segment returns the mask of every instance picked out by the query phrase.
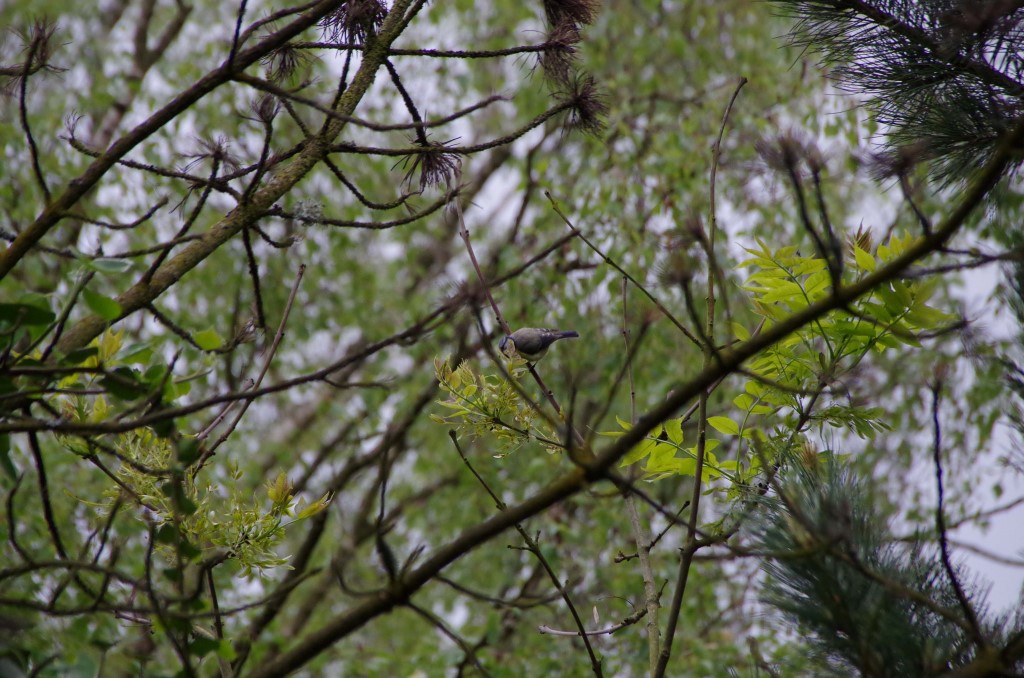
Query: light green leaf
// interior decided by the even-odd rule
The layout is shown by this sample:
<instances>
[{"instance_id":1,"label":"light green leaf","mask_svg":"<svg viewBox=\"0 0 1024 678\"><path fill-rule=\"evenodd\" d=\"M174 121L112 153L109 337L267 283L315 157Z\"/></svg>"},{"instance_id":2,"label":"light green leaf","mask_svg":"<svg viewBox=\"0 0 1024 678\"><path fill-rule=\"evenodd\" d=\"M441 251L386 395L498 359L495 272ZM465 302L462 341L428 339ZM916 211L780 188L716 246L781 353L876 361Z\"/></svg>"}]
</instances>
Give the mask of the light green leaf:
<instances>
[{"instance_id":1,"label":"light green leaf","mask_svg":"<svg viewBox=\"0 0 1024 678\"><path fill-rule=\"evenodd\" d=\"M229 639L225 638L218 641L218 646L216 653L220 659L230 662L235 660L237 656L236 652L232 643Z\"/></svg>"},{"instance_id":2,"label":"light green leaf","mask_svg":"<svg viewBox=\"0 0 1024 678\"><path fill-rule=\"evenodd\" d=\"M147 364L151 358L153 353L152 348L147 342L137 342L129 345L120 351L117 357L119 362L128 363Z\"/></svg>"},{"instance_id":3,"label":"light green leaf","mask_svg":"<svg viewBox=\"0 0 1024 678\"><path fill-rule=\"evenodd\" d=\"M796 283L786 281L779 285L773 290L764 295L761 299L762 302L767 303L778 301L799 299L803 299L803 289Z\"/></svg>"},{"instance_id":4,"label":"light green leaf","mask_svg":"<svg viewBox=\"0 0 1024 678\"><path fill-rule=\"evenodd\" d=\"M729 435L738 435L740 431L738 424L729 417L721 416L708 417L708 424L721 433Z\"/></svg>"},{"instance_id":5,"label":"light green leaf","mask_svg":"<svg viewBox=\"0 0 1024 678\"><path fill-rule=\"evenodd\" d=\"M873 272L877 267L877 262L873 256L859 246L855 245L854 248L854 253L856 264L862 270L869 272Z\"/></svg>"},{"instance_id":6,"label":"light green leaf","mask_svg":"<svg viewBox=\"0 0 1024 678\"><path fill-rule=\"evenodd\" d=\"M650 454L653 449L657 446L657 441L653 439L644 439L630 450L624 457L620 463L621 467L629 466L643 459Z\"/></svg>"},{"instance_id":7,"label":"light green leaf","mask_svg":"<svg viewBox=\"0 0 1024 678\"><path fill-rule=\"evenodd\" d=\"M209 351L217 349L224 345L224 341L216 331L212 329L208 329L195 334L193 338L198 346L204 350Z\"/></svg>"},{"instance_id":8,"label":"light green leaf","mask_svg":"<svg viewBox=\"0 0 1024 678\"><path fill-rule=\"evenodd\" d=\"M820 297L819 292L824 292L831 286L831 275L826 271L819 271L808 277L805 282L805 294L811 298L816 298Z\"/></svg>"},{"instance_id":9,"label":"light green leaf","mask_svg":"<svg viewBox=\"0 0 1024 678\"><path fill-rule=\"evenodd\" d=\"M816 257L804 259L792 267L793 274L801 276L818 272L825 272L827 275L827 269L826 262L822 259Z\"/></svg>"},{"instance_id":10,"label":"light green leaf","mask_svg":"<svg viewBox=\"0 0 1024 678\"><path fill-rule=\"evenodd\" d=\"M682 421L681 419L674 419L664 422L664 429L667 435L672 442L677 445L681 444L683 440Z\"/></svg>"},{"instance_id":11,"label":"light green leaf","mask_svg":"<svg viewBox=\"0 0 1024 678\"><path fill-rule=\"evenodd\" d=\"M132 268L132 262L122 259L96 259L94 260L87 260L85 263L87 267L100 273L113 274L126 272Z\"/></svg>"},{"instance_id":12,"label":"light green leaf","mask_svg":"<svg viewBox=\"0 0 1024 678\"><path fill-rule=\"evenodd\" d=\"M660 473L670 471L674 471L676 464L675 453L677 452L673 446L661 443L654 446L652 450L643 471L649 474Z\"/></svg>"},{"instance_id":13,"label":"light green leaf","mask_svg":"<svg viewBox=\"0 0 1024 678\"><path fill-rule=\"evenodd\" d=\"M696 460L692 458L683 458L678 460L675 468L676 474L683 475L694 476L696 472Z\"/></svg>"}]
</instances>

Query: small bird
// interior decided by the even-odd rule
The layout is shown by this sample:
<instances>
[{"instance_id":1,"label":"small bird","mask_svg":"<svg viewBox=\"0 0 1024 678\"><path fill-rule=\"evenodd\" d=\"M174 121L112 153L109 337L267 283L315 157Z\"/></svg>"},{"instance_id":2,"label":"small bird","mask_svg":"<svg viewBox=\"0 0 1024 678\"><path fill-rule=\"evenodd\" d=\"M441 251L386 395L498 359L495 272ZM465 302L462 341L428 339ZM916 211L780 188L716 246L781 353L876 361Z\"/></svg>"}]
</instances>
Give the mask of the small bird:
<instances>
[{"instance_id":1,"label":"small bird","mask_svg":"<svg viewBox=\"0 0 1024 678\"><path fill-rule=\"evenodd\" d=\"M518 329L510 335L504 337L499 344L499 350L506 355L510 355L514 351L530 363L535 363L541 359L547 351L551 344L560 339L580 337L578 332L570 330L559 330L543 328L527 328Z\"/></svg>"}]
</instances>

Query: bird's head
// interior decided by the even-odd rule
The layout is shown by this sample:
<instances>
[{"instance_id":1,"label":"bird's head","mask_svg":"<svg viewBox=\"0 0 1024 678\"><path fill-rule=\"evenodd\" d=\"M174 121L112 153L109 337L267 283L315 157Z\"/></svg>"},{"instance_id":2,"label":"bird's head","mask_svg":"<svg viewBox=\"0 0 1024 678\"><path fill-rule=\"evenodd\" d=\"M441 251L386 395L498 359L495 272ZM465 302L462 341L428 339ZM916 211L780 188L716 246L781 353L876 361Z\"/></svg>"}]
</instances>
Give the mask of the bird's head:
<instances>
[{"instance_id":1,"label":"bird's head","mask_svg":"<svg viewBox=\"0 0 1024 678\"><path fill-rule=\"evenodd\" d=\"M511 351L515 349L515 343L511 336L506 335L499 341L499 349L502 354L508 355Z\"/></svg>"}]
</instances>

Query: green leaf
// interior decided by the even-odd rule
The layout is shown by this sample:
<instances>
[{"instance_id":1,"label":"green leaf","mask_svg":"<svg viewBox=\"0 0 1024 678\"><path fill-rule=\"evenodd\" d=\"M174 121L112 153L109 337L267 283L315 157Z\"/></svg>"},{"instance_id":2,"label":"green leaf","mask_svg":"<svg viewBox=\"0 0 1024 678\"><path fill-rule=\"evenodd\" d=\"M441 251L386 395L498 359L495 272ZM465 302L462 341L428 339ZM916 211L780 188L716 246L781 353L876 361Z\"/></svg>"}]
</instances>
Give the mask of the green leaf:
<instances>
[{"instance_id":1,"label":"green leaf","mask_svg":"<svg viewBox=\"0 0 1024 678\"><path fill-rule=\"evenodd\" d=\"M169 366L161 364L156 364L147 368L143 375L142 380L152 387L154 387L163 383L165 376L169 370Z\"/></svg>"},{"instance_id":2,"label":"green leaf","mask_svg":"<svg viewBox=\"0 0 1024 678\"><path fill-rule=\"evenodd\" d=\"M676 473L680 475L695 476L696 472L696 460L693 458L683 458L678 460L675 469Z\"/></svg>"},{"instance_id":3,"label":"green leaf","mask_svg":"<svg viewBox=\"0 0 1024 678\"><path fill-rule=\"evenodd\" d=\"M92 259L85 262L86 267L98 272L108 274L113 274L126 272L132 268L132 262L124 259Z\"/></svg>"},{"instance_id":4,"label":"green leaf","mask_svg":"<svg viewBox=\"0 0 1024 678\"><path fill-rule=\"evenodd\" d=\"M816 258L806 258L801 260L792 267L793 274L800 276L816 273L824 273L827 279L828 275L826 263L823 259Z\"/></svg>"},{"instance_id":5,"label":"green leaf","mask_svg":"<svg viewBox=\"0 0 1024 678\"><path fill-rule=\"evenodd\" d=\"M118 361L126 363L144 364L148 363L152 356L152 346L147 342L135 342L122 349L118 355Z\"/></svg>"},{"instance_id":6,"label":"green leaf","mask_svg":"<svg viewBox=\"0 0 1024 678\"><path fill-rule=\"evenodd\" d=\"M912 283L907 283L900 280L894 280L890 282L892 289L902 303L904 308L908 308L914 303L915 299L917 286Z\"/></svg>"},{"instance_id":7,"label":"green leaf","mask_svg":"<svg viewBox=\"0 0 1024 678\"><path fill-rule=\"evenodd\" d=\"M217 654L219 658L228 661L232 661L237 658L237 654L232 643L227 639L221 639L218 644Z\"/></svg>"},{"instance_id":8,"label":"green leaf","mask_svg":"<svg viewBox=\"0 0 1024 678\"><path fill-rule=\"evenodd\" d=\"M174 582L179 582L183 580L183 573L181 569L175 568L165 568L161 570L161 574L169 581Z\"/></svg>"},{"instance_id":9,"label":"green leaf","mask_svg":"<svg viewBox=\"0 0 1024 678\"><path fill-rule=\"evenodd\" d=\"M122 366L100 379L99 384L108 391L111 395L120 400L132 400L146 394L148 389L145 384L139 382L137 372L130 368Z\"/></svg>"},{"instance_id":10,"label":"green leaf","mask_svg":"<svg viewBox=\"0 0 1024 678\"><path fill-rule=\"evenodd\" d=\"M205 351L212 351L224 345L224 340L214 329L208 329L195 334L193 338L198 346Z\"/></svg>"},{"instance_id":11,"label":"green leaf","mask_svg":"<svg viewBox=\"0 0 1024 678\"><path fill-rule=\"evenodd\" d=\"M0 323L12 325L37 326L47 326L56 319L56 315L47 307L24 303L0 303Z\"/></svg>"},{"instance_id":12,"label":"green leaf","mask_svg":"<svg viewBox=\"0 0 1024 678\"><path fill-rule=\"evenodd\" d=\"M926 305L915 305L905 316L907 321L920 328L933 329L944 323L949 323L953 322L957 319L955 315L947 313Z\"/></svg>"},{"instance_id":13,"label":"green leaf","mask_svg":"<svg viewBox=\"0 0 1024 678\"><path fill-rule=\"evenodd\" d=\"M178 551L185 560L194 560L202 555L202 551L185 538L178 543ZM195 512L196 508L193 503L193 508L186 512L190 515Z\"/></svg>"},{"instance_id":14,"label":"green leaf","mask_svg":"<svg viewBox=\"0 0 1024 678\"><path fill-rule=\"evenodd\" d=\"M175 423L173 417L152 422L151 428L156 435L162 438L169 438L175 433ZM154 414L161 411L158 409L153 412Z\"/></svg>"},{"instance_id":15,"label":"green leaf","mask_svg":"<svg viewBox=\"0 0 1024 678\"><path fill-rule=\"evenodd\" d=\"M88 346L73 351L60 359L60 364L71 366L78 365L84 362L88 359L98 354L98 347L94 346Z\"/></svg>"},{"instance_id":16,"label":"green leaf","mask_svg":"<svg viewBox=\"0 0 1024 678\"><path fill-rule=\"evenodd\" d=\"M170 499L178 510L184 514L189 515L195 512L197 508L193 501L187 497L181 482L171 479L160 485L160 490L162 494Z\"/></svg>"},{"instance_id":17,"label":"green leaf","mask_svg":"<svg viewBox=\"0 0 1024 678\"><path fill-rule=\"evenodd\" d=\"M665 422L664 425L664 429L667 435L672 442L677 445L681 444L683 440L682 419L673 419Z\"/></svg>"},{"instance_id":18,"label":"green leaf","mask_svg":"<svg viewBox=\"0 0 1024 678\"><path fill-rule=\"evenodd\" d=\"M647 438L642 441L632 448L624 457L620 463L621 467L629 466L647 457L656 446L658 442L654 439Z\"/></svg>"},{"instance_id":19,"label":"green leaf","mask_svg":"<svg viewBox=\"0 0 1024 678\"><path fill-rule=\"evenodd\" d=\"M877 267L877 263L874 257L859 246L855 245L854 248L854 255L857 266L861 269L868 272L873 272Z\"/></svg>"},{"instance_id":20,"label":"green leaf","mask_svg":"<svg viewBox=\"0 0 1024 678\"><path fill-rule=\"evenodd\" d=\"M707 423L721 433L732 435L738 435L740 431L738 424L735 421L728 417L722 416L712 416L714 417L709 417Z\"/></svg>"},{"instance_id":21,"label":"green leaf","mask_svg":"<svg viewBox=\"0 0 1024 678\"><path fill-rule=\"evenodd\" d=\"M905 311L906 307L902 300L896 292L887 285L879 285L874 291L883 302L891 317L897 316L901 314Z\"/></svg>"},{"instance_id":22,"label":"green leaf","mask_svg":"<svg viewBox=\"0 0 1024 678\"><path fill-rule=\"evenodd\" d=\"M183 438L178 441L176 446L178 459L180 463L186 466L190 465L199 458L201 450L200 441L194 438Z\"/></svg>"},{"instance_id":23,"label":"green leaf","mask_svg":"<svg viewBox=\"0 0 1024 678\"><path fill-rule=\"evenodd\" d=\"M155 536L157 543L165 544L168 545L176 543L178 539L178 531L173 524L168 522L163 524L157 531Z\"/></svg>"},{"instance_id":24,"label":"green leaf","mask_svg":"<svg viewBox=\"0 0 1024 678\"><path fill-rule=\"evenodd\" d=\"M831 285L831 275L826 271L821 271L809 276L804 283L805 293L809 298L815 299L824 296L824 294L819 294L827 291Z\"/></svg>"},{"instance_id":25,"label":"green leaf","mask_svg":"<svg viewBox=\"0 0 1024 678\"><path fill-rule=\"evenodd\" d=\"M864 301L861 305L873 318L885 323L891 322L894 316L885 305L870 301Z\"/></svg>"},{"instance_id":26,"label":"green leaf","mask_svg":"<svg viewBox=\"0 0 1024 678\"><path fill-rule=\"evenodd\" d=\"M676 450L673 446L661 443L654 446L644 467L644 472L650 475L672 471L674 473L677 466L676 459Z\"/></svg>"},{"instance_id":27,"label":"green leaf","mask_svg":"<svg viewBox=\"0 0 1024 678\"><path fill-rule=\"evenodd\" d=\"M112 321L118 318L122 313L122 309L120 303L113 299L87 289L85 289L81 292L88 308L107 321Z\"/></svg>"},{"instance_id":28,"label":"green leaf","mask_svg":"<svg viewBox=\"0 0 1024 678\"><path fill-rule=\"evenodd\" d=\"M765 303L788 300L790 301L803 299L803 290L798 284L786 281L781 281L781 284L774 289L763 296L760 300Z\"/></svg>"},{"instance_id":29,"label":"green leaf","mask_svg":"<svg viewBox=\"0 0 1024 678\"><path fill-rule=\"evenodd\" d=\"M192 382L187 380L177 381L171 380L165 389L164 395L165 401L172 401L182 396L190 393L192 386Z\"/></svg>"}]
</instances>

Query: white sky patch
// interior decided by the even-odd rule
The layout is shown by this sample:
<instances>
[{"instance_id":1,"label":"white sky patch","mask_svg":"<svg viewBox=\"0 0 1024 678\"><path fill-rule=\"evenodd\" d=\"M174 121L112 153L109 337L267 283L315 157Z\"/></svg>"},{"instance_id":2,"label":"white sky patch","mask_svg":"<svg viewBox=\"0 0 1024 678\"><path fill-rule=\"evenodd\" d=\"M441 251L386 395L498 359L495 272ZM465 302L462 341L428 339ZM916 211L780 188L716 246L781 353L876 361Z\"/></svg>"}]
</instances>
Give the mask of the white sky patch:
<instances>
[{"instance_id":1,"label":"white sky patch","mask_svg":"<svg viewBox=\"0 0 1024 678\"><path fill-rule=\"evenodd\" d=\"M995 265L964 272L965 284L956 291L971 314L985 324L986 338L1011 338L1019 329L1010 314L999 312L1004 310L998 300L993 300L993 293L1001 280L1002 272ZM1006 426L997 426L987 450L982 451L976 463L992 470L989 486L976 490L976 497L984 499L982 510L991 510L1017 497L1024 497L1024 476L1003 466L999 460L1017 445L1016 432ZM1024 560L1024 505L991 517L987 528L972 522L951 533L951 537L1010 559ZM993 585L988 601L995 611L1007 611L1019 605L1023 596L1024 570L1023 566L1003 563L963 549L954 549L955 556L962 557L970 570L982 576ZM992 491L992 485L1002 484L1003 494L997 498Z\"/></svg>"}]
</instances>

